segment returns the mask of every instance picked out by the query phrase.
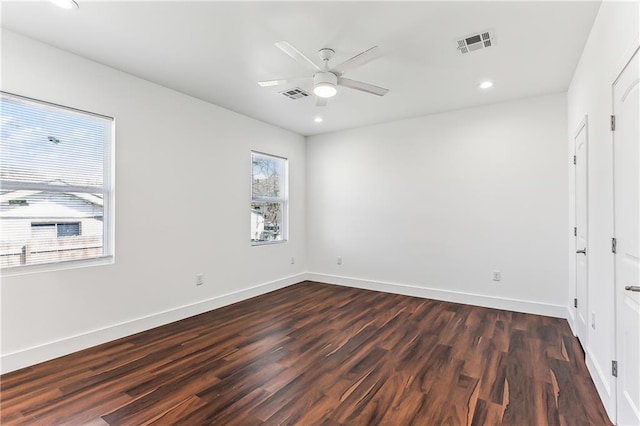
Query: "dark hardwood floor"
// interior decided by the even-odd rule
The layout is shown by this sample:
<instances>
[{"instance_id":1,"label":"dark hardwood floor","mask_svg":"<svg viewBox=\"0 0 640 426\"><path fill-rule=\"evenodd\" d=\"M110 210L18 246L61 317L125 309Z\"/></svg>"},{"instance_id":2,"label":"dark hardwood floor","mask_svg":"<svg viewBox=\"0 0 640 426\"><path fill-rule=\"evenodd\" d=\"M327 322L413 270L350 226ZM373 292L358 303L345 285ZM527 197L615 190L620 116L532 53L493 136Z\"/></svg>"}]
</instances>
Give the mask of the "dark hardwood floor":
<instances>
[{"instance_id":1,"label":"dark hardwood floor","mask_svg":"<svg viewBox=\"0 0 640 426\"><path fill-rule=\"evenodd\" d=\"M304 425L501 425L610 425L583 361L583 355L565 320L307 282L2 376L0 378L1 424L74 425L210 424L223 425L295 424Z\"/></svg>"}]
</instances>

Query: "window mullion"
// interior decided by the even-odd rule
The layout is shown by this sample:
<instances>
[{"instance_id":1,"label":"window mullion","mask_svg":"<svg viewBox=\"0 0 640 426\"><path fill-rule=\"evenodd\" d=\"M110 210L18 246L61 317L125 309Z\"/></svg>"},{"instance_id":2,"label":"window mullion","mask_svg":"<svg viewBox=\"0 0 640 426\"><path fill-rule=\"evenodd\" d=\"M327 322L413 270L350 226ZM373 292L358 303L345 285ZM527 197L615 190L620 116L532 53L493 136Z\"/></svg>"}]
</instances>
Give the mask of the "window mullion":
<instances>
[{"instance_id":1,"label":"window mullion","mask_svg":"<svg viewBox=\"0 0 640 426\"><path fill-rule=\"evenodd\" d=\"M93 186L58 185L55 185L44 182L33 182L11 181L2 180L4 181L0 181L0 187L3 190L14 191L18 191L22 190L27 191L40 191L53 192L76 193L100 193L104 194L106 191L103 187Z\"/></svg>"},{"instance_id":2,"label":"window mullion","mask_svg":"<svg viewBox=\"0 0 640 426\"><path fill-rule=\"evenodd\" d=\"M275 197L256 196L252 196L252 201L257 202L264 202L279 203L283 203L287 200L285 198Z\"/></svg>"}]
</instances>

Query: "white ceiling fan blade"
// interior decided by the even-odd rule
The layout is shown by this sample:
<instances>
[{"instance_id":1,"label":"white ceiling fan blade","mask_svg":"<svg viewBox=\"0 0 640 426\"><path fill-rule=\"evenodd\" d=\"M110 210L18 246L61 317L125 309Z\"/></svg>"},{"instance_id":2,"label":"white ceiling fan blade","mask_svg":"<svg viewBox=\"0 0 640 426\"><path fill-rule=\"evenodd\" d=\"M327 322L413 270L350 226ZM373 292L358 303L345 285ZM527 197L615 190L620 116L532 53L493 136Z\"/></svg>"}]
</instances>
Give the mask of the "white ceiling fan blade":
<instances>
[{"instance_id":1,"label":"white ceiling fan blade","mask_svg":"<svg viewBox=\"0 0 640 426\"><path fill-rule=\"evenodd\" d=\"M368 93L380 96L384 96L389 90L389 89L384 88L367 83L362 82L340 77L338 80L338 85L362 91Z\"/></svg>"},{"instance_id":2,"label":"white ceiling fan blade","mask_svg":"<svg viewBox=\"0 0 640 426\"><path fill-rule=\"evenodd\" d=\"M305 78L307 77L295 77L291 78L277 79L271 80L259 81L258 84L262 87L267 87L283 85L293 83L301 79Z\"/></svg>"},{"instance_id":3,"label":"white ceiling fan blade","mask_svg":"<svg viewBox=\"0 0 640 426\"><path fill-rule=\"evenodd\" d=\"M341 75L352 69L365 64L372 60L377 58L378 50L378 46L375 46L349 59L333 68L332 71L338 75Z\"/></svg>"},{"instance_id":4,"label":"white ceiling fan blade","mask_svg":"<svg viewBox=\"0 0 640 426\"><path fill-rule=\"evenodd\" d=\"M318 96L316 96L316 106L319 107L323 107L327 105L327 98L323 98Z\"/></svg>"},{"instance_id":5,"label":"white ceiling fan blade","mask_svg":"<svg viewBox=\"0 0 640 426\"><path fill-rule=\"evenodd\" d=\"M278 80L273 80L259 81L258 84L262 87L268 87L282 85L286 84L289 80L287 79L276 79Z\"/></svg>"},{"instance_id":6,"label":"white ceiling fan blade","mask_svg":"<svg viewBox=\"0 0 640 426\"><path fill-rule=\"evenodd\" d=\"M298 62L306 66L310 67L314 70L319 71L321 68L312 61L306 56L288 42L286 41L281 41L274 44L284 52Z\"/></svg>"}]
</instances>

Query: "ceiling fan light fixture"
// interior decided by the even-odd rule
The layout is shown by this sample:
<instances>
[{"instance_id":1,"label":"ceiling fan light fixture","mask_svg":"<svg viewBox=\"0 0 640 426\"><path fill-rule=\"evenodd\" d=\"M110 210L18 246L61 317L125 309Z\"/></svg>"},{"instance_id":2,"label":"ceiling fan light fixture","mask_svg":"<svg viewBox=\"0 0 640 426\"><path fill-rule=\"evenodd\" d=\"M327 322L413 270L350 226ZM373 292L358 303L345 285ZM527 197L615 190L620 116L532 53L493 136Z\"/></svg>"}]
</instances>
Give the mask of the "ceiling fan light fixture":
<instances>
[{"instance_id":1,"label":"ceiling fan light fixture","mask_svg":"<svg viewBox=\"0 0 640 426\"><path fill-rule=\"evenodd\" d=\"M79 5L76 1L72 0L50 0L50 2L61 8L66 9L79 9Z\"/></svg>"},{"instance_id":2,"label":"ceiling fan light fixture","mask_svg":"<svg viewBox=\"0 0 640 426\"><path fill-rule=\"evenodd\" d=\"M314 94L320 97L325 98L329 98L335 96L337 92L337 76L330 72L319 72L314 75Z\"/></svg>"},{"instance_id":3,"label":"ceiling fan light fixture","mask_svg":"<svg viewBox=\"0 0 640 426\"><path fill-rule=\"evenodd\" d=\"M320 97L325 98L329 98L335 96L337 92L335 85L328 83L319 83L321 84L317 84L314 88L314 94Z\"/></svg>"}]
</instances>

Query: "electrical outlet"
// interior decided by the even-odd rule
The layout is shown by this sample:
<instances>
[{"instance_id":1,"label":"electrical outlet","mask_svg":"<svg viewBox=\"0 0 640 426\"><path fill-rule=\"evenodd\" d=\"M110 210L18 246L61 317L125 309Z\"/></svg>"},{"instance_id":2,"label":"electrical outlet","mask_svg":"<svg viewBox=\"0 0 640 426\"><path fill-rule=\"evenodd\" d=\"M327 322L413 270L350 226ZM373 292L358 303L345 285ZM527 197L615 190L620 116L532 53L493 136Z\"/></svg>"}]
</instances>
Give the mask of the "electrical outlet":
<instances>
[{"instance_id":1,"label":"electrical outlet","mask_svg":"<svg viewBox=\"0 0 640 426\"><path fill-rule=\"evenodd\" d=\"M500 281L501 279L501 272L499 271L494 271L492 275L492 280L495 281Z\"/></svg>"},{"instance_id":2,"label":"electrical outlet","mask_svg":"<svg viewBox=\"0 0 640 426\"><path fill-rule=\"evenodd\" d=\"M591 315L591 325L592 329L596 330L596 316L595 312L592 312Z\"/></svg>"},{"instance_id":3,"label":"electrical outlet","mask_svg":"<svg viewBox=\"0 0 640 426\"><path fill-rule=\"evenodd\" d=\"M291 257L291 264L295 264L295 257Z\"/></svg>"},{"instance_id":4,"label":"electrical outlet","mask_svg":"<svg viewBox=\"0 0 640 426\"><path fill-rule=\"evenodd\" d=\"M196 286L200 286L204 284L204 278L202 273L198 273L200 274L196 274Z\"/></svg>"},{"instance_id":5,"label":"electrical outlet","mask_svg":"<svg viewBox=\"0 0 640 426\"><path fill-rule=\"evenodd\" d=\"M337 265L342 265L342 258L343 257L339 256L337 258Z\"/></svg>"}]
</instances>

